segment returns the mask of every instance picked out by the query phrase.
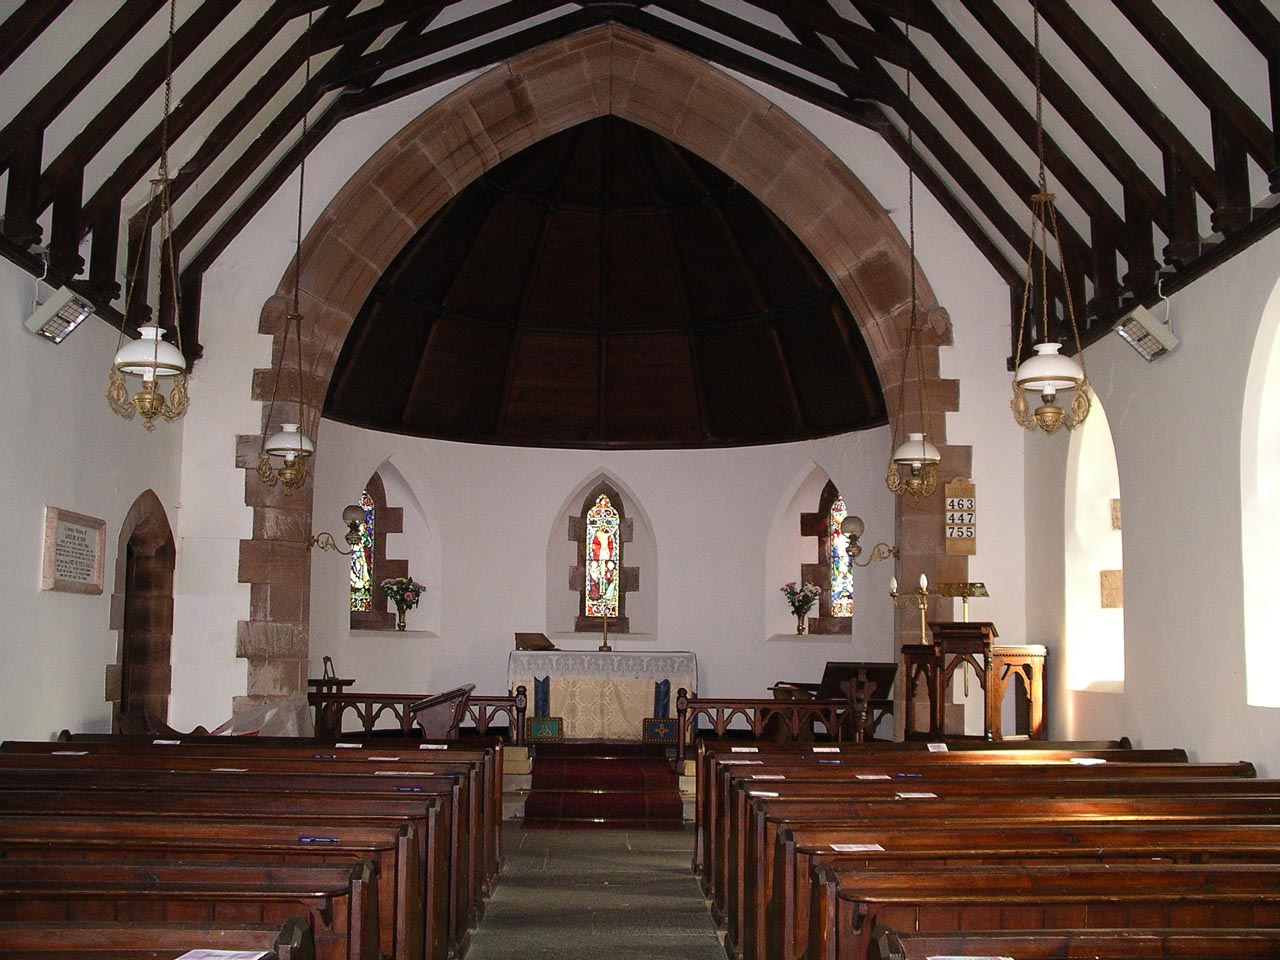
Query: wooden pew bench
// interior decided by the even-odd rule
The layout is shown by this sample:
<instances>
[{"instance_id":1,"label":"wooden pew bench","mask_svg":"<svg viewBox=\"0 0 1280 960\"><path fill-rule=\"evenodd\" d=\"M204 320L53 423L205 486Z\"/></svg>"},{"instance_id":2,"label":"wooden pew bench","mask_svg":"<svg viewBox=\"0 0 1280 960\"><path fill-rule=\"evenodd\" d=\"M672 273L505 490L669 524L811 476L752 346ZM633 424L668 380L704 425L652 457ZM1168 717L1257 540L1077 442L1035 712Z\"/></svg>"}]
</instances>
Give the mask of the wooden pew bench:
<instances>
[{"instance_id":1,"label":"wooden pew bench","mask_svg":"<svg viewBox=\"0 0 1280 960\"><path fill-rule=\"evenodd\" d=\"M859 758L848 758L840 766L790 765L769 763L721 764L716 771L716 793L721 798L707 849L707 868L702 877L704 890L712 901L717 921L725 917L731 882L747 848L768 852L769 838L761 836L753 842L746 813L748 795L808 796L812 799L893 799L903 793L948 791L961 795L982 790L973 784L1000 782L1004 791L1018 793L1050 778L1061 783L1124 782L1123 792L1169 791L1165 786L1146 788L1138 785L1147 780L1171 783L1216 779L1220 784L1205 791L1219 793L1231 782L1253 783L1254 768L1248 764L1162 764L1132 763L1089 766L1067 763L983 767L979 777L968 764L912 763L908 757L900 757L890 766L865 763ZM1080 787L1079 794L1122 792L1118 787ZM1259 792L1280 792L1276 789L1250 788Z\"/></svg>"},{"instance_id":2,"label":"wooden pew bench","mask_svg":"<svg viewBox=\"0 0 1280 960\"><path fill-rule=\"evenodd\" d=\"M1106 820L1114 822L1163 822L1193 824L1239 823L1262 824L1280 822L1280 797L1158 796L1084 798L1027 795L1022 797L986 797L978 795L966 798L903 801L861 800L828 803L806 800L753 799L749 819L773 847L778 829L786 822L848 827L876 826L915 828L947 828L962 834L973 821L1033 824ZM737 949L744 934L739 910L727 930ZM745 898L745 882L739 893ZM767 868L761 865L761 876Z\"/></svg>"},{"instance_id":3,"label":"wooden pew bench","mask_svg":"<svg viewBox=\"0 0 1280 960\"><path fill-rule=\"evenodd\" d=\"M7 741L0 745L0 757L17 754L63 757L81 753L94 756L144 757L157 756L204 758L216 766L242 766L247 762L268 759L297 761L328 760L337 768L376 764L418 765L461 764L476 767L471 783L473 835L485 838L477 852L481 861L477 868L486 894L492 890L501 866L501 834L502 750L500 741L468 741L464 747L454 742L425 742L418 740L380 740L371 745L360 742L329 741L295 738L227 737L196 737L158 744L153 738L77 734L71 742Z\"/></svg>"},{"instance_id":4,"label":"wooden pew bench","mask_svg":"<svg viewBox=\"0 0 1280 960\"><path fill-rule=\"evenodd\" d=\"M266 952L272 960L315 960L315 943L309 923L304 917L294 917L280 924L221 924L82 921L48 921L0 922L0 960L75 960L84 956L96 960L172 960L193 949L209 949Z\"/></svg>"},{"instance_id":5,"label":"wooden pew bench","mask_svg":"<svg viewBox=\"0 0 1280 960\"><path fill-rule=\"evenodd\" d=\"M35 777L59 777L70 786L83 783L84 789L95 789L92 780L104 785L126 778L129 785L170 787L179 783L174 777L185 776L190 784L206 783L209 789L258 790L288 788L311 792L330 788L346 791L436 793L456 789L446 827L450 828L449 870L455 926L474 927L479 921L483 890L479 872L483 867L480 844L471 840L482 827L469 789L475 784L469 766L434 757L413 763L387 762L356 764L321 757L303 760L254 757L185 757L155 747L140 756L60 755L48 756L0 752L0 789L16 777L32 783ZM211 775L214 780L196 780L202 775Z\"/></svg>"},{"instance_id":6,"label":"wooden pew bench","mask_svg":"<svg viewBox=\"0 0 1280 960\"><path fill-rule=\"evenodd\" d=\"M697 767L696 838L694 870L703 877L704 891L714 883L707 876L714 875L717 835L726 798L722 777L723 771L734 766L770 765L807 767L815 769L845 767L852 763L867 771L895 772L948 768L967 769L969 765L1007 764L1017 766L1076 763L1083 759L1111 763L1174 765L1180 766L1188 763L1185 750L1066 751L1062 750L970 750L940 753L867 749L865 745L827 746L799 749L791 745L764 744L747 746L734 744L725 754L710 746L702 747ZM1244 765L1252 776L1252 765Z\"/></svg>"},{"instance_id":7,"label":"wooden pew bench","mask_svg":"<svg viewBox=\"0 0 1280 960\"><path fill-rule=\"evenodd\" d=\"M799 960L807 947L811 871L819 865L869 868L876 865L923 867L1007 862L1012 865L1063 862L1126 862L1159 860L1178 863L1280 863L1280 824L1252 825L1228 824L1199 826L1089 821L1028 825L1015 822L974 820L957 823L948 821L891 827L860 825L842 827L789 824L779 827L771 875L763 889L747 902L759 910L763 925L745 927L744 956Z\"/></svg>"},{"instance_id":8,"label":"wooden pew bench","mask_svg":"<svg viewBox=\"0 0 1280 960\"><path fill-rule=\"evenodd\" d=\"M1048 929L1220 927L1246 929L1280 927L1280 865L1106 864L1102 865L939 867L922 870L846 870L825 864L816 869L814 882L826 891L811 912L808 960L866 960L870 955L876 925L920 932L963 929Z\"/></svg>"},{"instance_id":9,"label":"wooden pew bench","mask_svg":"<svg viewBox=\"0 0 1280 960\"><path fill-rule=\"evenodd\" d=\"M224 817L140 817L120 818L50 814L41 816L0 816L0 858L141 860L172 859L356 863L364 858L374 863L379 880L379 924L382 955L399 960L424 960L425 915L416 829L413 823L387 824L300 818L295 822L240 820Z\"/></svg>"},{"instance_id":10,"label":"wooden pew bench","mask_svg":"<svg viewBox=\"0 0 1280 960\"><path fill-rule=\"evenodd\" d=\"M873 943L868 955L874 960L924 960L941 955L954 956L1016 957L1020 960L1053 960L1088 957L1097 960L1124 960L1128 958L1177 958L1181 960L1256 960L1280 956L1280 929L1241 930L1237 929L1069 930L1007 931L958 931L927 933L901 933L879 925L872 933Z\"/></svg>"},{"instance_id":11,"label":"wooden pew bench","mask_svg":"<svg viewBox=\"0 0 1280 960\"><path fill-rule=\"evenodd\" d=\"M284 793L276 794L128 788L73 791L29 788L0 790L0 813L33 816L75 814L125 822L143 818L236 818L252 824L295 823L300 819L321 820L335 824L378 822L396 827L406 823L413 825L418 838L419 888L425 891L423 940L427 957L436 960L465 952L470 933L454 924L448 866L447 830L441 826L449 805L440 798L412 794Z\"/></svg>"},{"instance_id":12,"label":"wooden pew bench","mask_svg":"<svg viewBox=\"0 0 1280 960\"><path fill-rule=\"evenodd\" d=\"M376 872L369 861L351 865L178 861L111 862L10 859L0 860L0 920L15 922L86 919L90 918L122 922L168 920L195 922L285 922L302 909L314 934L317 960L380 960Z\"/></svg>"}]
</instances>

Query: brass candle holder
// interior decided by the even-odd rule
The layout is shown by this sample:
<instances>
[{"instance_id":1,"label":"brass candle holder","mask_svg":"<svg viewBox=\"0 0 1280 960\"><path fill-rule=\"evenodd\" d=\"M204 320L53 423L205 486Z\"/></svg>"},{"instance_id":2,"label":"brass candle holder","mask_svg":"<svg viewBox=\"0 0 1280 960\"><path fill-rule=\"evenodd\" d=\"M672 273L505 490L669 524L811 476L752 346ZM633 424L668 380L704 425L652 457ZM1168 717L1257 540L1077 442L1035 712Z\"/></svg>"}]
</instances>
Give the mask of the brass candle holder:
<instances>
[{"instance_id":1,"label":"brass candle holder","mask_svg":"<svg viewBox=\"0 0 1280 960\"><path fill-rule=\"evenodd\" d=\"M613 648L609 645L608 633L610 618L606 617L602 618L603 636L602 643L598 646L598 651L603 652L612 652Z\"/></svg>"},{"instance_id":2,"label":"brass candle holder","mask_svg":"<svg viewBox=\"0 0 1280 960\"><path fill-rule=\"evenodd\" d=\"M891 579L890 597L895 607L904 610L909 608L913 601L918 605L920 616L920 641L923 645L929 642L926 615L927 600L930 594L927 577L923 572L920 576L918 589L909 594L899 595L896 577Z\"/></svg>"}]
</instances>

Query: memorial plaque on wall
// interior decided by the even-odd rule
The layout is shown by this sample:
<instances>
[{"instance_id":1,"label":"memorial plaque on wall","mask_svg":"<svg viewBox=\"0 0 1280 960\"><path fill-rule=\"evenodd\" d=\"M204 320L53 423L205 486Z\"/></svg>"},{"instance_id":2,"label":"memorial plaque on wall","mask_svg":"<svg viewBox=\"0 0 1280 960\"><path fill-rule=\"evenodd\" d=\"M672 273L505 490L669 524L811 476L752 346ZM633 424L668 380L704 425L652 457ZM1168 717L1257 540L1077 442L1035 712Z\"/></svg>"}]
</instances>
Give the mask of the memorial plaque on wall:
<instances>
[{"instance_id":1,"label":"memorial plaque on wall","mask_svg":"<svg viewBox=\"0 0 1280 960\"><path fill-rule=\"evenodd\" d=\"M950 556L970 556L976 554L976 487L971 481L963 477L956 477L946 484L944 489L945 503L945 553Z\"/></svg>"},{"instance_id":2,"label":"memorial plaque on wall","mask_svg":"<svg viewBox=\"0 0 1280 960\"><path fill-rule=\"evenodd\" d=\"M101 594L103 590L103 579L105 544L105 522L100 519L52 507L46 505L41 589L89 594Z\"/></svg>"}]
</instances>

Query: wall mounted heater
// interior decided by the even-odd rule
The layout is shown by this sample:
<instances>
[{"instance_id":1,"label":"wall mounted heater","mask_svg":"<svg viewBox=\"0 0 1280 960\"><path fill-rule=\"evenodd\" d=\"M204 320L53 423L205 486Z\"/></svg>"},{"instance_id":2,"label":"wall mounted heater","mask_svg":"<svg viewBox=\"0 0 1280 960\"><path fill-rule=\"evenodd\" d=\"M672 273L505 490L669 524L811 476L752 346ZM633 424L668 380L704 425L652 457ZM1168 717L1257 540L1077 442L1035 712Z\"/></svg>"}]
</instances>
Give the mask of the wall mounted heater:
<instances>
[{"instance_id":1,"label":"wall mounted heater","mask_svg":"<svg viewBox=\"0 0 1280 960\"><path fill-rule=\"evenodd\" d=\"M24 324L28 330L56 344L60 343L73 332L75 328L94 312L94 306L82 297L65 287L60 287L42 304L38 304L34 311Z\"/></svg>"},{"instance_id":2,"label":"wall mounted heater","mask_svg":"<svg viewBox=\"0 0 1280 960\"><path fill-rule=\"evenodd\" d=\"M1125 340L1148 362L1163 356L1175 348L1181 342L1173 333L1170 326L1158 321L1151 312L1140 304L1134 306L1117 324L1114 329Z\"/></svg>"}]
</instances>

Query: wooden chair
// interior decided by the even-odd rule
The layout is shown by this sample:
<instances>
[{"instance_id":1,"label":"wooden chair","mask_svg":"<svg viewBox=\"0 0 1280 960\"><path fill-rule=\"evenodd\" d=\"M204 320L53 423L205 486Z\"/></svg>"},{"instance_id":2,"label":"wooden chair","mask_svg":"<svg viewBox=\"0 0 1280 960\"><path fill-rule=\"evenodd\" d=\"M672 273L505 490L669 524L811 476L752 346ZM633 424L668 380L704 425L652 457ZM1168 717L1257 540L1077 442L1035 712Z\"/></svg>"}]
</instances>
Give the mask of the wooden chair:
<instances>
[{"instance_id":1,"label":"wooden chair","mask_svg":"<svg viewBox=\"0 0 1280 960\"><path fill-rule=\"evenodd\" d=\"M466 715L468 701L475 684L467 684L461 687L425 698L409 705L407 709L422 732L425 740L454 740L458 738L461 721Z\"/></svg>"}]
</instances>

